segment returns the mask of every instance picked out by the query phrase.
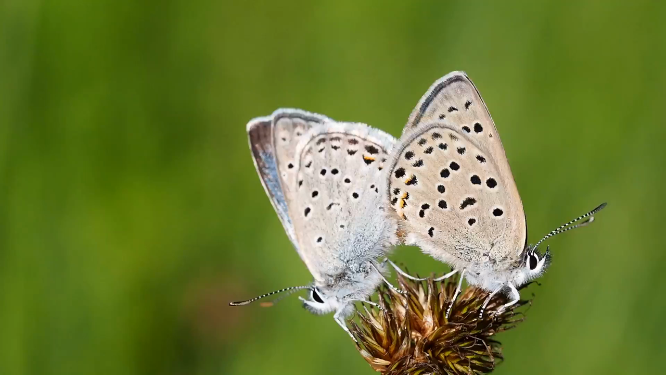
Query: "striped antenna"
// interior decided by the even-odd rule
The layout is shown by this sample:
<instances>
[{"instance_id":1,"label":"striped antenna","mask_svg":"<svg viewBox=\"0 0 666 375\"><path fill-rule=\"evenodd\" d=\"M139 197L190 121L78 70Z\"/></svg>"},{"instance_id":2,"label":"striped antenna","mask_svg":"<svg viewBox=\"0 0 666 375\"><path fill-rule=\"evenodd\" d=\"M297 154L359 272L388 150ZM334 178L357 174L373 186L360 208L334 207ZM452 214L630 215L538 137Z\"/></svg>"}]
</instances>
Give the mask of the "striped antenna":
<instances>
[{"instance_id":1,"label":"striped antenna","mask_svg":"<svg viewBox=\"0 0 666 375\"><path fill-rule=\"evenodd\" d=\"M535 249L544 241L549 238L567 231L590 224L594 221L594 215L602 209L608 204L604 202L600 205L591 211L572 220L551 231L533 246L532 248ZM572 226L571 225L583 219L587 219L584 221Z\"/></svg>"},{"instance_id":2,"label":"striped antenna","mask_svg":"<svg viewBox=\"0 0 666 375\"><path fill-rule=\"evenodd\" d=\"M230 302L229 306L242 306L247 305L253 302L266 297L276 294L284 292L289 292L288 295L295 291L305 289L311 289L311 286L295 286L293 287L289 287L258 296L248 300L235 302ZM278 301L284 297L286 297L286 295L279 298L274 301L263 304L261 305L265 307L274 305Z\"/></svg>"}]
</instances>

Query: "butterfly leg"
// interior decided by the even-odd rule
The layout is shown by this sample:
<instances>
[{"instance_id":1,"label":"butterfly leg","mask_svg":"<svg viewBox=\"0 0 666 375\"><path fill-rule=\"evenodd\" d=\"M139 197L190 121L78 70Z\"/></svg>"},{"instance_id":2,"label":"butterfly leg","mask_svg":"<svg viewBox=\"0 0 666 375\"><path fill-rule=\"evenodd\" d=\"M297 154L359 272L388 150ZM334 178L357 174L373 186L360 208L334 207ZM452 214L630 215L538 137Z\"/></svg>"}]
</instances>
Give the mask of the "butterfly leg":
<instances>
[{"instance_id":1,"label":"butterfly leg","mask_svg":"<svg viewBox=\"0 0 666 375\"><path fill-rule=\"evenodd\" d=\"M394 291L400 294L406 294L406 292L392 285L383 275L377 266L372 262L370 262L370 265L377 271L384 282Z\"/></svg>"},{"instance_id":2,"label":"butterfly leg","mask_svg":"<svg viewBox=\"0 0 666 375\"><path fill-rule=\"evenodd\" d=\"M446 318L448 319L450 313L454 303L460 293L462 283L466 269L463 269L460 274L460 276L454 295L448 308L446 312Z\"/></svg>"},{"instance_id":3,"label":"butterfly leg","mask_svg":"<svg viewBox=\"0 0 666 375\"><path fill-rule=\"evenodd\" d=\"M399 274L406 278L416 281L423 281L428 279L426 278L418 278L410 275L404 271L400 268L393 262L390 259L386 258L384 262L388 262L396 271Z\"/></svg>"},{"instance_id":4,"label":"butterfly leg","mask_svg":"<svg viewBox=\"0 0 666 375\"><path fill-rule=\"evenodd\" d=\"M341 313L342 313L343 310L338 310L334 315L334 319L340 326L345 332L347 332L354 342L358 344L358 342L354 336L352 334L348 328Z\"/></svg>"},{"instance_id":5,"label":"butterfly leg","mask_svg":"<svg viewBox=\"0 0 666 375\"><path fill-rule=\"evenodd\" d=\"M516 287L511 284L508 284L510 302L507 303L501 306L495 313L496 314L500 314L507 308L515 304L520 301L520 295Z\"/></svg>"},{"instance_id":6,"label":"butterfly leg","mask_svg":"<svg viewBox=\"0 0 666 375\"><path fill-rule=\"evenodd\" d=\"M489 296L486 299L480 310L479 317L480 318L482 318L485 310L487 306L493 297L500 291L506 287L503 284L502 286L498 288L491 292Z\"/></svg>"},{"instance_id":7,"label":"butterfly leg","mask_svg":"<svg viewBox=\"0 0 666 375\"><path fill-rule=\"evenodd\" d=\"M429 279L427 278L421 278L415 277L410 275L404 271L398 266L393 262L389 259L387 257L384 261L384 262L388 262L396 271L398 273L404 277L416 281L424 281ZM452 276L458 272L457 270L452 270L452 271L440 277L433 279L433 281L438 282L442 281Z\"/></svg>"},{"instance_id":8,"label":"butterfly leg","mask_svg":"<svg viewBox=\"0 0 666 375\"><path fill-rule=\"evenodd\" d=\"M348 302L359 302L363 304L368 304L377 308L380 310L383 310L383 308L377 303L367 300L351 300Z\"/></svg>"},{"instance_id":9,"label":"butterfly leg","mask_svg":"<svg viewBox=\"0 0 666 375\"><path fill-rule=\"evenodd\" d=\"M434 279L435 282L439 282L444 280L452 276L458 272L458 270L452 270L452 271L440 277ZM462 274L461 277L462 279Z\"/></svg>"}]
</instances>

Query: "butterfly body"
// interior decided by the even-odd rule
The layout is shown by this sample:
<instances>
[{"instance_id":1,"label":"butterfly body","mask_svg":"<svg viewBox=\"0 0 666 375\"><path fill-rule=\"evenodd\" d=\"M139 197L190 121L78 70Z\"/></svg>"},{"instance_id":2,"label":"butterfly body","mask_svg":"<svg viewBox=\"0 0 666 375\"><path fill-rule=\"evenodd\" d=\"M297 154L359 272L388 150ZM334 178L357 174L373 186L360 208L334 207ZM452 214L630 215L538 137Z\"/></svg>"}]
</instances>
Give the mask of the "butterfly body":
<instances>
[{"instance_id":1,"label":"butterfly body","mask_svg":"<svg viewBox=\"0 0 666 375\"><path fill-rule=\"evenodd\" d=\"M310 285L296 288L310 288L310 299L302 299L305 309L317 314L335 312L335 320L347 331L343 319L352 313L354 301L365 301L383 280L384 266L378 261L396 241L396 222L386 213L384 191L380 186L386 173L382 171L395 141L392 136L364 124L337 122L327 117L299 110L280 109L271 116L258 118L249 123L247 129L255 165L264 187L292 243L314 279ZM247 304L253 299L237 304Z\"/></svg>"},{"instance_id":2,"label":"butterfly body","mask_svg":"<svg viewBox=\"0 0 666 375\"><path fill-rule=\"evenodd\" d=\"M395 213L406 244L420 246L422 251L460 271L461 278L494 294L504 290L511 294L511 304L519 300L517 288L544 273L550 262L549 251L542 255L535 246L527 245L527 227L522 202L497 130L483 99L470 79L462 72L453 72L434 83L421 99L412 113L388 164L389 173L386 187L391 211ZM601 209L603 205L581 217L586 218Z\"/></svg>"}]
</instances>

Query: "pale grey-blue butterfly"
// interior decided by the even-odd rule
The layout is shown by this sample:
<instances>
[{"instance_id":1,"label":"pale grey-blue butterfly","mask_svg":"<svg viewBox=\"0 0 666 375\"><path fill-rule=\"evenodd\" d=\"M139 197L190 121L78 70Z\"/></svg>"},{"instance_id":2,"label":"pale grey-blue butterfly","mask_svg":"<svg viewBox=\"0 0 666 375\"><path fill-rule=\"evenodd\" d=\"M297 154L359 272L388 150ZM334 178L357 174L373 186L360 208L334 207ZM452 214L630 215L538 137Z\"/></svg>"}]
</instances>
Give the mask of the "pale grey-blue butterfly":
<instances>
[{"instance_id":1,"label":"pale grey-blue butterfly","mask_svg":"<svg viewBox=\"0 0 666 375\"><path fill-rule=\"evenodd\" d=\"M511 300L497 311L501 311L519 301L519 287L543 274L550 262L549 250L542 254L537 248L544 240L554 235L591 223L595 213L605 207L605 203L551 232L533 246L528 245L526 220L521 199L510 169L497 129L479 92L464 72L453 72L435 82L416 105L387 165L389 172L385 186L389 205L405 235L405 243L418 246L427 254L452 266L453 270L439 279L448 278L459 271L460 280L448 312L459 293L463 279L490 292L481 310L480 315L494 295L504 290Z\"/></svg>"},{"instance_id":2,"label":"pale grey-blue butterfly","mask_svg":"<svg viewBox=\"0 0 666 375\"><path fill-rule=\"evenodd\" d=\"M314 279L313 283L282 289L244 301L230 303L235 306L248 304L265 297L280 293L284 296L299 290L309 289L309 299L300 298L308 311L317 314L335 313L334 320L349 334L345 320L353 311L353 303L359 301L375 305L367 299L383 281L390 285L383 276L386 252L396 243L396 220L386 214L383 184L386 180L384 166L396 140L391 135L363 124L338 122L325 116L294 109L279 109L270 116L253 119L246 125L254 163L266 192L289 238ZM276 300L263 305L274 305Z\"/></svg>"}]
</instances>

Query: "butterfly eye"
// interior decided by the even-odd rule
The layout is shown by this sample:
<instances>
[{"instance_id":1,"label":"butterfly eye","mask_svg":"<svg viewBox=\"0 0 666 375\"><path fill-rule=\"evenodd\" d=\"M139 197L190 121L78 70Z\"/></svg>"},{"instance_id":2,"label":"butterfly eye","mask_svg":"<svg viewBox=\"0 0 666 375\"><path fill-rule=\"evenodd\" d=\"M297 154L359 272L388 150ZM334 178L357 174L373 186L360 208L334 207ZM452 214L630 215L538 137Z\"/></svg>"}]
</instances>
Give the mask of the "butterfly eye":
<instances>
[{"instance_id":1,"label":"butterfly eye","mask_svg":"<svg viewBox=\"0 0 666 375\"><path fill-rule=\"evenodd\" d=\"M530 270L534 270L537 267L539 260L538 256L534 254L531 254L529 257L529 266Z\"/></svg>"},{"instance_id":2,"label":"butterfly eye","mask_svg":"<svg viewBox=\"0 0 666 375\"><path fill-rule=\"evenodd\" d=\"M312 289L312 299L317 302L323 304L324 302L322 298L319 295L316 290L317 289Z\"/></svg>"}]
</instances>

